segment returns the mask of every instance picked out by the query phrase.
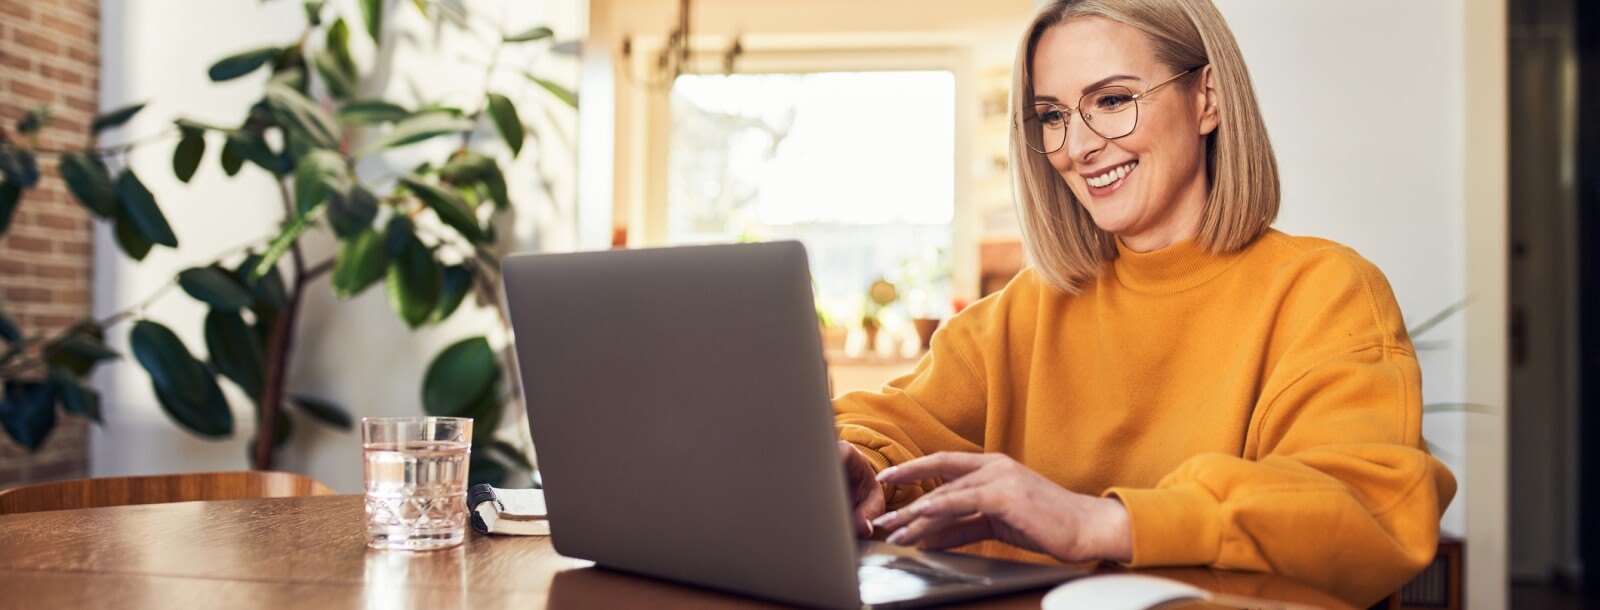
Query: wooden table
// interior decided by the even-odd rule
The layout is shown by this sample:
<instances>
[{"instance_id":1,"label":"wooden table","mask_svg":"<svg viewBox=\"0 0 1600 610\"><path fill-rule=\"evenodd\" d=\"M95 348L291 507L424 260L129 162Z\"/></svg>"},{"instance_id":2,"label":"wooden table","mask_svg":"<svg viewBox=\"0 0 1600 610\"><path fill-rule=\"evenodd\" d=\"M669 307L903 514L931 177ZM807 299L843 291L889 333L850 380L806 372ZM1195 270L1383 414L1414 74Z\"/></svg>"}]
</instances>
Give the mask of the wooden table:
<instances>
[{"instance_id":1,"label":"wooden table","mask_svg":"<svg viewBox=\"0 0 1600 610\"><path fill-rule=\"evenodd\" d=\"M368 551L360 495L252 500L194 502L47 512L0 516L0 608L212 608L284 610L294 608L432 608L454 610L569 608L773 608L773 604L608 571L556 553L546 537L487 537L470 534L466 544L451 550L420 553ZM1286 580L1265 575L1192 569L1151 572L1191 582L1210 589L1337 608L1348 607L1330 596ZM965 607L989 609L1038 609L1042 592L1008 596Z\"/></svg>"}]
</instances>

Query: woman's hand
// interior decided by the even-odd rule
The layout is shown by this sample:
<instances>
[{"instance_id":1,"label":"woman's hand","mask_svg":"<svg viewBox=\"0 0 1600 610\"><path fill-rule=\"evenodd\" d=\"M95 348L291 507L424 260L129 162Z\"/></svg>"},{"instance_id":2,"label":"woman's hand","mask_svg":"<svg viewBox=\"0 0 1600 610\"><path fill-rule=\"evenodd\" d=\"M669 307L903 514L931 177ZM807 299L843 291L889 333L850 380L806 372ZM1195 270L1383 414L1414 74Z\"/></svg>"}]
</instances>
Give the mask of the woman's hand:
<instances>
[{"instance_id":1,"label":"woman's hand","mask_svg":"<svg viewBox=\"0 0 1600 610\"><path fill-rule=\"evenodd\" d=\"M907 507L874 520L874 525L894 532L887 542L907 546L921 543L922 548L943 549L991 538L1070 562L1107 559L1127 562L1132 556L1131 530L1126 509L1115 499L1074 494L1003 454L987 454L942 452L907 462L879 473L879 481L893 485L941 477L946 482Z\"/></svg>"},{"instance_id":2,"label":"woman's hand","mask_svg":"<svg viewBox=\"0 0 1600 610\"><path fill-rule=\"evenodd\" d=\"M882 487L875 477L876 474L867 459L856 450L852 444L840 440L838 447L845 469L851 497L852 511L858 536L862 538L870 537L873 532L872 520L883 514L886 507Z\"/></svg>"}]
</instances>

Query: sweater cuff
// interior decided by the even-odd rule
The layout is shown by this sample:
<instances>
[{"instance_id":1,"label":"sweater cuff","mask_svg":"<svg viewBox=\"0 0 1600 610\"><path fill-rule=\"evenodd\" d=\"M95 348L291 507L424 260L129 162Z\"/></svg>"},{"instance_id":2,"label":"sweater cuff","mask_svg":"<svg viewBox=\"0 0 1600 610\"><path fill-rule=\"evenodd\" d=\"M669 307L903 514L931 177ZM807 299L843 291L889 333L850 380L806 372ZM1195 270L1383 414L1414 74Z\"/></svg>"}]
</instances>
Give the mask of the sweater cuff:
<instances>
[{"instance_id":1,"label":"sweater cuff","mask_svg":"<svg viewBox=\"0 0 1600 610\"><path fill-rule=\"evenodd\" d=\"M891 465L888 459L880 452L860 444L852 443L853 447L869 462L875 473L880 473ZM879 483L887 506L891 504L896 487L885 483Z\"/></svg>"},{"instance_id":2,"label":"sweater cuff","mask_svg":"<svg viewBox=\"0 0 1600 610\"><path fill-rule=\"evenodd\" d=\"M1110 488L1101 497L1117 497L1128 511L1133 547L1132 560L1127 564L1131 567L1186 565L1208 565L1215 561L1219 553L1221 541L1219 503L1207 490L1195 483L1186 483L1159 489Z\"/></svg>"}]
</instances>

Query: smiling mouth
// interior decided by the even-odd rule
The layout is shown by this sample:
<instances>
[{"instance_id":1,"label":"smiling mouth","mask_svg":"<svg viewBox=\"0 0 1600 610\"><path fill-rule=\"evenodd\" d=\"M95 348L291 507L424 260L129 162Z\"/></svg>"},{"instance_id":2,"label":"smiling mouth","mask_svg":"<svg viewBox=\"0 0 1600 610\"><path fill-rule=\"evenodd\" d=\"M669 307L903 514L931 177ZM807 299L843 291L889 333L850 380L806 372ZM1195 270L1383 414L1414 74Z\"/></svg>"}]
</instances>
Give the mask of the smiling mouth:
<instances>
[{"instance_id":1,"label":"smiling mouth","mask_svg":"<svg viewBox=\"0 0 1600 610\"><path fill-rule=\"evenodd\" d=\"M1107 187L1124 178L1134 170L1138 166L1138 161L1133 161L1114 168L1101 174L1091 177L1086 177L1085 181L1088 186L1098 189Z\"/></svg>"}]
</instances>

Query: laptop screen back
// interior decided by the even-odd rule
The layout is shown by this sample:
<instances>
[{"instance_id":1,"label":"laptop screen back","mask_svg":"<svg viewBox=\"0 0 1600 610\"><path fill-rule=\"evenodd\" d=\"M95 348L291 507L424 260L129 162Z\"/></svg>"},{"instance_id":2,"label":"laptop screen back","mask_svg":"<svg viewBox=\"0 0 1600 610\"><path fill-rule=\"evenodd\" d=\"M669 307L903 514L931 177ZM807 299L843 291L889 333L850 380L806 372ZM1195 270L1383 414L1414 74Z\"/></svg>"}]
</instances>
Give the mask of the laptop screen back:
<instances>
[{"instance_id":1,"label":"laptop screen back","mask_svg":"<svg viewBox=\"0 0 1600 610\"><path fill-rule=\"evenodd\" d=\"M504 261L506 288L529 423L546 492L554 544L560 553L629 571L811 605L858 606L854 538L850 524L805 253L797 242L513 256Z\"/></svg>"}]
</instances>

